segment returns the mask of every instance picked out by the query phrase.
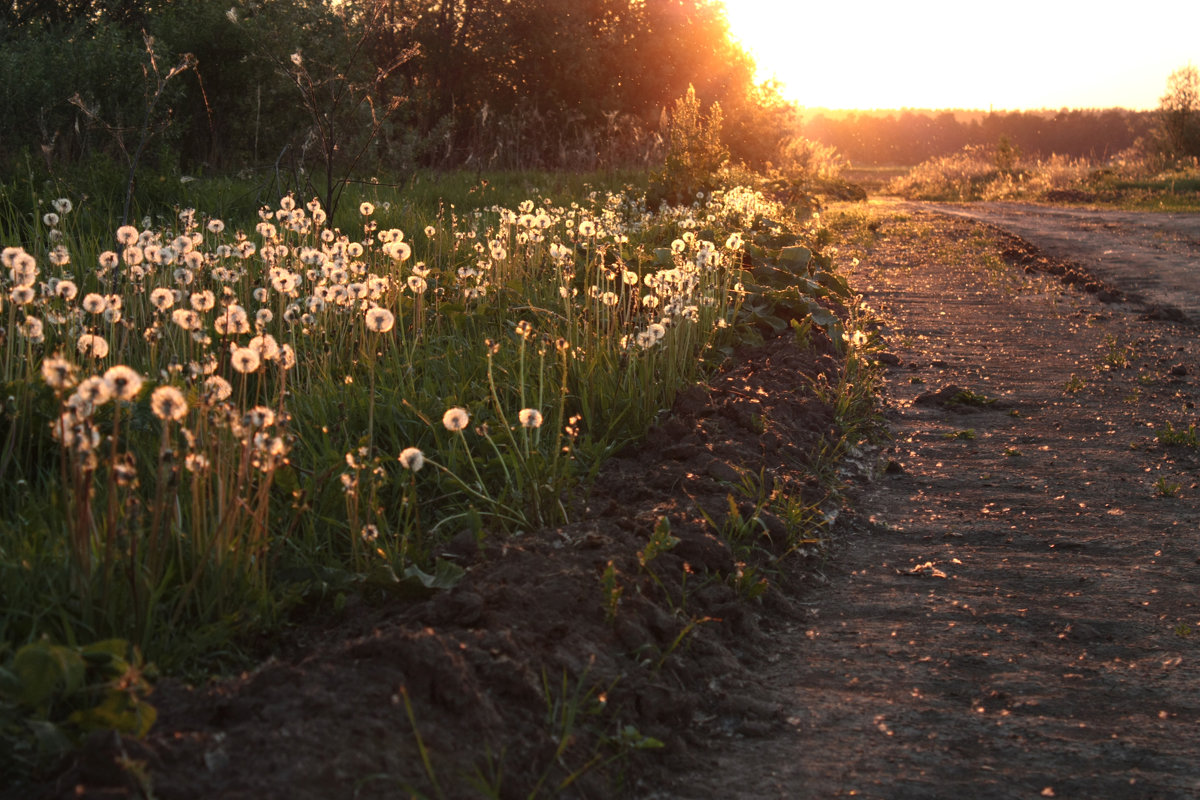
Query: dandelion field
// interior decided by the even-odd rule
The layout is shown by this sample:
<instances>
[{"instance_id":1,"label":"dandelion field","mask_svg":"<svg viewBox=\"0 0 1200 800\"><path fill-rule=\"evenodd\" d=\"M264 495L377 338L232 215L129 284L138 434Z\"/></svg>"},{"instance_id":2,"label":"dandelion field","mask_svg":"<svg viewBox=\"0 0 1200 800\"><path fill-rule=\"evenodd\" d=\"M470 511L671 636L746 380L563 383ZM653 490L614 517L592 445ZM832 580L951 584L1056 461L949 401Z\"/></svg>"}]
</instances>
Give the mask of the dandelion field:
<instances>
[{"instance_id":1,"label":"dandelion field","mask_svg":"<svg viewBox=\"0 0 1200 800\"><path fill-rule=\"evenodd\" d=\"M810 220L807 247L780 231L781 208L750 189L735 188L651 213L637 193L594 190L564 203L536 193L511 207L363 200L343 229L332 227L319 204L286 195L250 219L220 219L192 209L89 236L72 199L54 199L25 227L9 224L3 254L3 377L6 401L0 433L0 595L0 640L10 655L54 659L58 642L75 648L99 641L120 660L145 657L169 672L237 664L237 642L274 626L300 605L339 602L349 591L415 597L455 584L463 569L436 556L453 537L504 538L568 521L582 488L606 456L640 435L680 388L693 384L756 330L786 327L771 304L803 319L808 312L837 339L841 323L814 298L846 292L814 251L821 232ZM124 701L106 725L141 731L149 707Z\"/></svg>"}]
</instances>

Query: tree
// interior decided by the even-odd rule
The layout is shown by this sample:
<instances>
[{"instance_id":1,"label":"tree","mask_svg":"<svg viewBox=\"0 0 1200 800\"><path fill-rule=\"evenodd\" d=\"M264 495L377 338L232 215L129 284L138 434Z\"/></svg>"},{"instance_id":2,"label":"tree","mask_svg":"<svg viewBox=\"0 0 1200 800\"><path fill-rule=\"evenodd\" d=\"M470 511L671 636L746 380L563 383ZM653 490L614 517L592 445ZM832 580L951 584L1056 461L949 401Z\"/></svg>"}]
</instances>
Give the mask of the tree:
<instances>
[{"instance_id":1,"label":"tree","mask_svg":"<svg viewBox=\"0 0 1200 800\"><path fill-rule=\"evenodd\" d=\"M1173 72L1168 78L1166 94L1162 95L1158 112L1160 137L1163 148L1167 153L1176 157L1200 157L1200 70L1190 64Z\"/></svg>"}]
</instances>

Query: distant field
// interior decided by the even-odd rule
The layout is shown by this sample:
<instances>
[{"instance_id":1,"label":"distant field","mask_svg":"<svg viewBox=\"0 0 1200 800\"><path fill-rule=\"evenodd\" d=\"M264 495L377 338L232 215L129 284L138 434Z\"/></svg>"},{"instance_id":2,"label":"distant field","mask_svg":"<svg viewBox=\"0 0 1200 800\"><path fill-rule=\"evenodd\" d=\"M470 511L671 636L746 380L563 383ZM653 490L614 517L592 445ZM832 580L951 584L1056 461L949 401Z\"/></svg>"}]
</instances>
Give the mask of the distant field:
<instances>
[{"instance_id":1,"label":"distant field","mask_svg":"<svg viewBox=\"0 0 1200 800\"><path fill-rule=\"evenodd\" d=\"M855 167L844 168L842 175L849 182L861 186L870 194L881 193L892 180L908 174L912 166L873 166Z\"/></svg>"}]
</instances>

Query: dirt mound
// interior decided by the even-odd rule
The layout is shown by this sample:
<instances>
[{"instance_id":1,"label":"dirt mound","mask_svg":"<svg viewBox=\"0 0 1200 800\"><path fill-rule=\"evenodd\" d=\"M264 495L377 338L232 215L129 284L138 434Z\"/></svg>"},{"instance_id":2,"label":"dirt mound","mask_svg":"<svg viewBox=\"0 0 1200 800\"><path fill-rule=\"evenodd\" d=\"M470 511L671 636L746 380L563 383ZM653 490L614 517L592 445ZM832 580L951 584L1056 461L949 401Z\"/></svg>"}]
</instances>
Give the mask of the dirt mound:
<instances>
[{"instance_id":1,"label":"dirt mound","mask_svg":"<svg viewBox=\"0 0 1200 800\"><path fill-rule=\"evenodd\" d=\"M1001 256L1010 264L1019 266L1029 273L1040 272L1055 276L1066 286L1078 286L1088 293L1094 294L1101 302L1110 303L1124 302L1126 296L1119 288L1098 278L1094 273L1077 263L1059 258L1052 257L1019 236L996 228L994 233L1002 242Z\"/></svg>"}]
</instances>

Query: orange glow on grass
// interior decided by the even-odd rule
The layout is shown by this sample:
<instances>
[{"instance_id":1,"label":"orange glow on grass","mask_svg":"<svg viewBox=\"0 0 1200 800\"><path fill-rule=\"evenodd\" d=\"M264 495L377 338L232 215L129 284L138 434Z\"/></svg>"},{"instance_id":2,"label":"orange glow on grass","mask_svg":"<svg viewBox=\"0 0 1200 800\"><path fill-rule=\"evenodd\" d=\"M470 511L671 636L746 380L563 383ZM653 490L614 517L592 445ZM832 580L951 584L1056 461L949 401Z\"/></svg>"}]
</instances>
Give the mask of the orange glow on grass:
<instances>
[{"instance_id":1,"label":"orange glow on grass","mask_svg":"<svg viewBox=\"0 0 1200 800\"><path fill-rule=\"evenodd\" d=\"M959 0L861 0L839 3L792 0L724 0L732 33L756 59L761 80L776 77L783 85L783 96L803 106L842 109L904 108L963 109L1156 108L1171 72L1189 63L1200 64L1200 41L1193 34L1200 26L1200 3L1152 0L1111 12L1101 7L1041 0L1011 0L1003 5L963 3Z\"/></svg>"}]
</instances>

